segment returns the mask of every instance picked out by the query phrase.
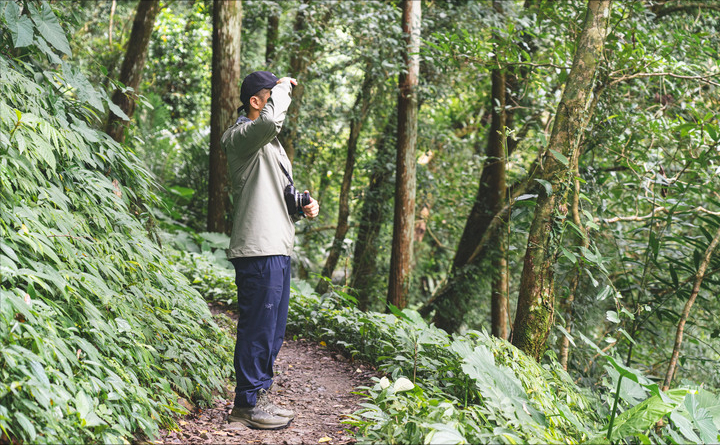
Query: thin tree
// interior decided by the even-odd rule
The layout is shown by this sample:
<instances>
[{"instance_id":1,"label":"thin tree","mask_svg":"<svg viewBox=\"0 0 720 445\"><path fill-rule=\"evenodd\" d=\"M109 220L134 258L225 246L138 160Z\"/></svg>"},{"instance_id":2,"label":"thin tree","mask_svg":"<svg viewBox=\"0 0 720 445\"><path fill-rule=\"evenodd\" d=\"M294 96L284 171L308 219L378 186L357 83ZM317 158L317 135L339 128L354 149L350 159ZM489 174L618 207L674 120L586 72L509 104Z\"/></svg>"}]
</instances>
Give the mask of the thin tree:
<instances>
[{"instance_id":1,"label":"thin tree","mask_svg":"<svg viewBox=\"0 0 720 445\"><path fill-rule=\"evenodd\" d=\"M266 43L265 64L267 68L271 68L276 60L277 56L277 46L279 35L279 31L280 15L279 11L273 10L268 17L266 32Z\"/></svg>"},{"instance_id":2,"label":"thin tree","mask_svg":"<svg viewBox=\"0 0 720 445\"><path fill-rule=\"evenodd\" d=\"M241 1L220 1L216 0L213 4L212 75L211 121L209 166L207 230L211 232L229 233L230 225L226 217L229 211L229 186L226 157L220 143L223 132L232 124L235 115L235 111L240 101L238 81L240 74L242 7Z\"/></svg>"},{"instance_id":3,"label":"thin tree","mask_svg":"<svg viewBox=\"0 0 720 445\"><path fill-rule=\"evenodd\" d=\"M348 138L346 162L339 198L338 211L338 219L334 239L321 274L324 277L331 278L340 256L344 240L348 230L348 222L350 211L349 200L356 157L356 151L361 131L369 111L372 97L371 92L375 79L370 62L367 62L364 80L355 102L350 123L350 133ZM328 282L321 278L316 287L316 292L320 294L327 292Z\"/></svg>"},{"instance_id":4,"label":"thin tree","mask_svg":"<svg viewBox=\"0 0 720 445\"><path fill-rule=\"evenodd\" d=\"M387 303L403 309L407 303L408 286L409 282L415 211L416 164L415 153L417 141L418 109L418 93L420 32L421 22L421 1L403 0L402 7L402 27L406 43L404 56L406 70L400 74L398 104L397 162L393 237Z\"/></svg>"},{"instance_id":5,"label":"thin tree","mask_svg":"<svg viewBox=\"0 0 720 445\"><path fill-rule=\"evenodd\" d=\"M511 343L538 361L544 351L548 335L553 322L554 308L554 267L559 251L560 235L568 207L567 198L570 187L570 177L577 159L576 154L582 134L587 124L587 116L592 100L592 93L597 70L602 58L609 21L611 0L589 0L582 31L577 41L573 64L556 114L550 141L542 159L540 177L547 185L538 197L529 233Z\"/></svg>"},{"instance_id":6,"label":"thin tree","mask_svg":"<svg viewBox=\"0 0 720 445\"><path fill-rule=\"evenodd\" d=\"M377 274L377 258L379 246L379 236L383 225L388 218L391 210L389 204L392 200L393 190L391 180L394 173L394 153L397 123L397 107L393 107L393 112L389 117L377 144L377 149L371 172L368 186L363 195L357 234L352 259L352 271L350 286L357 292L358 306L361 310L368 310L371 304L371 295L374 279Z\"/></svg>"},{"instance_id":7,"label":"thin tree","mask_svg":"<svg viewBox=\"0 0 720 445\"><path fill-rule=\"evenodd\" d=\"M495 55L496 67L491 73L491 88L490 101L491 117L485 152L485 159L475 199L456 250L448 280L419 311L425 316L435 309L433 323L449 332L455 332L462 324L469 305L479 294L479 283L483 276L478 270L486 256L491 259L491 333L501 338L507 338L509 317L508 301L509 283L507 260L507 232L501 229L507 228L507 203L520 194L528 180L521 181L513 187L514 191L508 197L508 187L506 183L506 158L511 154L531 126L526 124L511 138L506 137L507 130L513 128L514 116L513 106L518 106L518 85L529 75L529 67L521 67L516 70L501 66L499 58ZM522 47L532 54L536 48L528 34L523 37ZM499 15L505 16L504 6L500 0L493 0L493 7ZM535 6L533 1L526 0L524 8L529 9ZM500 54L503 50L496 47L495 54Z\"/></svg>"},{"instance_id":8,"label":"thin tree","mask_svg":"<svg viewBox=\"0 0 720 445\"><path fill-rule=\"evenodd\" d=\"M707 269L711 261L714 252L720 242L720 228L719 226L717 232L705 251L701 262L695 275L693 287L689 298L685 305L680 319L678 323L673 350L664 381L663 386L663 392L668 390L674 375L683 339L685 325L689 316L690 311L697 297Z\"/></svg>"},{"instance_id":9,"label":"thin tree","mask_svg":"<svg viewBox=\"0 0 720 445\"><path fill-rule=\"evenodd\" d=\"M112 100L128 117L132 117L135 109L135 102L134 95L137 94L146 60L148 48L156 17L160 9L159 0L140 0L137 7L131 32L121 70L119 81L127 87L132 88L133 92L129 95L118 89L113 92ZM121 143L125 141L125 126L122 119L111 112L104 131L115 140Z\"/></svg>"}]
</instances>

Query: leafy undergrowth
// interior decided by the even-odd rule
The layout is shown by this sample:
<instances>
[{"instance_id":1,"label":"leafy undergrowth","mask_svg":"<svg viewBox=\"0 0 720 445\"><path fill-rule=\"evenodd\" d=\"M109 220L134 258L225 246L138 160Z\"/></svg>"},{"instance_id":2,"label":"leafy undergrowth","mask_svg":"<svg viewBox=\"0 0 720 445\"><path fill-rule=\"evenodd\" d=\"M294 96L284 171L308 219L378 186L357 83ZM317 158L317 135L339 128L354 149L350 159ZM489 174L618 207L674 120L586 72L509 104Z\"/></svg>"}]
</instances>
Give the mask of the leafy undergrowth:
<instances>
[{"instance_id":1,"label":"leafy undergrowth","mask_svg":"<svg viewBox=\"0 0 720 445\"><path fill-rule=\"evenodd\" d=\"M452 336L426 323L415 311L405 310L389 314L358 311L351 296L337 290L319 297L306 282L294 281L287 329L293 333L338 347L353 357L376 364L389 376L364 389L368 400L348 424L358 427L358 441L375 443L608 443L608 434L614 443L716 443L720 426L720 398L698 387L683 387L664 392L640 371L624 366L611 356L606 356L606 376L602 386L593 392L574 383L569 375L553 359L541 365L507 342L477 331ZM216 247L227 241L210 234L201 234L193 240L183 233L173 241L182 249L173 256L177 266L210 301L232 304L236 301L232 267ZM616 417L609 415L617 397ZM655 430L661 419L663 427Z\"/></svg>"},{"instance_id":2,"label":"leafy undergrowth","mask_svg":"<svg viewBox=\"0 0 720 445\"><path fill-rule=\"evenodd\" d=\"M0 25L14 29L13 44L26 47L31 57L43 56L54 62L43 69L39 63L0 56L0 348L0 442L17 440L30 443L127 442L138 433L153 437L160 426L172 427L175 414L187 412L178 401L180 397L207 403L231 372L231 345L227 335L217 327L202 298L183 275L175 270L157 243L150 239L141 209L144 202L152 202L151 181L136 156L93 127L109 101L106 91L94 89L83 75L55 53L55 48L67 54L65 36L51 9L45 4L20 16L16 3L7 1ZM2 46L11 37L2 32Z\"/></svg>"},{"instance_id":3,"label":"leafy undergrowth","mask_svg":"<svg viewBox=\"0 0 720 445\"><path fill-rule=\"evenodd\" d=\"M477 331L451 337L441 330L429 325L413 310L393 310L394 314L364 313L351 306L352 298L341 291L318 297L306 283L298 283L291 301L289 328L306 336L342 347L354 356L377 364L390 376L367 388L368 400L349 423L359 428L359 441L375 443L601 443L624 441L650 443L716 443L720 426L720 398L698 388L680 388L664 392L637 371L623 366L608 356L608 372L611 388L622 377L626 388L634 389L634 397L648 397L633 400L627 389L623 392L622 413L616 416L609 415L614 393L606 391L597 395L575 385L568 374L554 361L541 365L507 342ZM655 428L660 419L665 419L664 427L656 433Z\"/></svg>"}]
</instances>

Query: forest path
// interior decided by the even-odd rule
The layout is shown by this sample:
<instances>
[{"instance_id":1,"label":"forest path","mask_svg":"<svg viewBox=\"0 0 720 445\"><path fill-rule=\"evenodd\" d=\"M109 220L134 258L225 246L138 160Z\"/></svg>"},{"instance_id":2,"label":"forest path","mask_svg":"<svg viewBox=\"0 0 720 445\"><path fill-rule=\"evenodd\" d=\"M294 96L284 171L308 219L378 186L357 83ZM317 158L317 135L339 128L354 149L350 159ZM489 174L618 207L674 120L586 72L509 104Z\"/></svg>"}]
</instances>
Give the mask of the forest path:
<instances>
[{"instance_id":1,"label":"forest path","mask_svg":"<svg viewBox=\"0 0 720 445\"><path fill-rule=\"evenodd\" d=\"M226 418L233 406L234 384L230 382L226 394L216 397L213 407L203 410L196 409L179 421L180 431L162 431L158 443L175 444L334 444L348 444L356 442L348 430L349 426L342 423L346 416L358 410L362 397L353 393L358 386L371 384L371 377L378 374L367 364L349 362L347 358L317 343L302 339L296 340L286 339L275 363L275 375L271 398L278 406L295 410L296 416L288 428L275 431L249 429L239 424L228 424Z\"/></svg>"}]
</instances>

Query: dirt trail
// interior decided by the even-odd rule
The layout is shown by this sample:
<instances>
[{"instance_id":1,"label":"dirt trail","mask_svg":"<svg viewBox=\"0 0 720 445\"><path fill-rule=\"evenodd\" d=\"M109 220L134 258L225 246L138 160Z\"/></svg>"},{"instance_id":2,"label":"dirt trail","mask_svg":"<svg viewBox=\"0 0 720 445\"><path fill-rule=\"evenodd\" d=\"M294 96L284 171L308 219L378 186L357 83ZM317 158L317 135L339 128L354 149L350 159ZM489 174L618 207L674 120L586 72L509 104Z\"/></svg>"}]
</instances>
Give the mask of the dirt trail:
<instances>
[{"instance_id":1,"label":"dirt trail","mask_svg":"<svg viewBox=\"0 0 720 445\"><path fill-rule=\"evenodd\" d=\"M170 444L319 444L343 444L356 443L346 425L341 423L347 415L359 409L358 403L362 401L362 397L352 393L358 386L371 384L371 377L378 373L366 364L351 363L341 355L313 342L302 340L286 340L275 363L276 371L271 397L277 405L292 409L298 414L288 428L276 431L253 430L237 424L230 425L226 423L226 416L232 408L233 394L231 386L224 398L217 398L213 407L206 410L195 412L180 420L181 431L163 431L160 442Z\"/></svg>"}]
</instances>

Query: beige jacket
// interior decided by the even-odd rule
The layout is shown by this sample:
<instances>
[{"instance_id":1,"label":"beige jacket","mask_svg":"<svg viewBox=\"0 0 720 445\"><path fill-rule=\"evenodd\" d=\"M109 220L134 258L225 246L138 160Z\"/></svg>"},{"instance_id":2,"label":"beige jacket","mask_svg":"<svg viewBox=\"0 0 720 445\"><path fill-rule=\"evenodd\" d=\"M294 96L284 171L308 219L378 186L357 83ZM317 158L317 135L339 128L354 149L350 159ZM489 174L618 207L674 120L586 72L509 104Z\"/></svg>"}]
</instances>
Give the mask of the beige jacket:
<instances>
[{"instance_id":1,"label":"beige jacket","mask_svg":"<svg viewBox=\"0 0 720 445\"><path fill-rule=\"evenodd\" d=\"M280 168L280 162L292 176L291 164L277 137L282 127L291 99L292 84L287 80L272 88L272 93L259 117L253 121L242 117L224 133L221 142L227 158L232 187L233 211L233 224L230 244L226 254L228 258L263 256L272 255L290 255L293 247L295 230L293 219L289 216L283 195L284 190L289 181Z\"/></svg>"}]
</instances>

